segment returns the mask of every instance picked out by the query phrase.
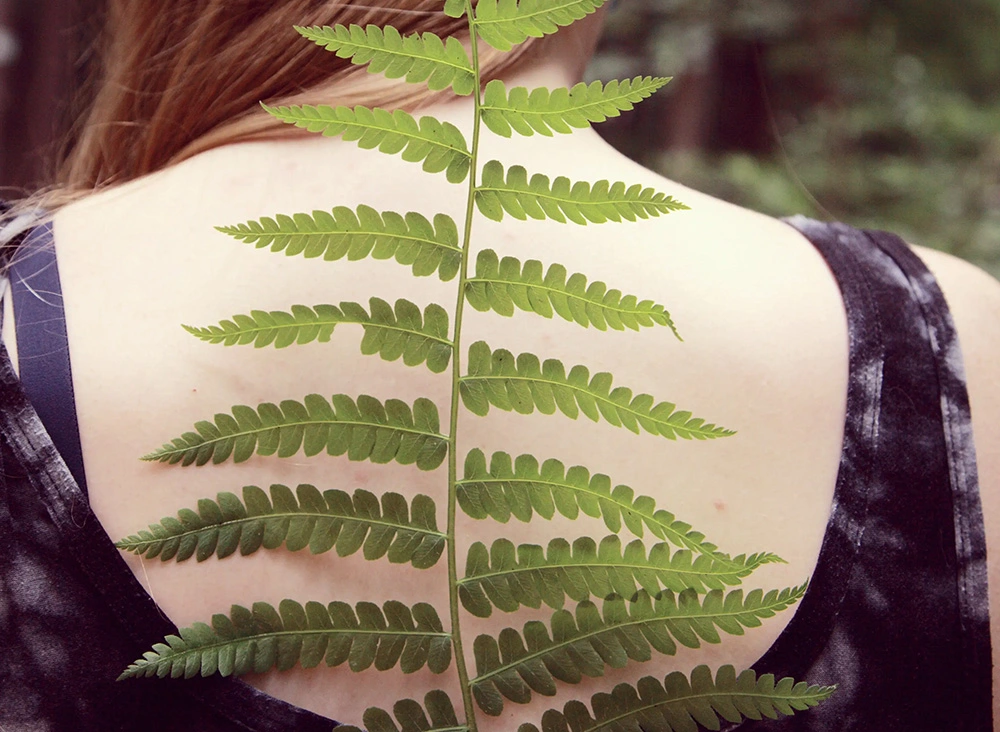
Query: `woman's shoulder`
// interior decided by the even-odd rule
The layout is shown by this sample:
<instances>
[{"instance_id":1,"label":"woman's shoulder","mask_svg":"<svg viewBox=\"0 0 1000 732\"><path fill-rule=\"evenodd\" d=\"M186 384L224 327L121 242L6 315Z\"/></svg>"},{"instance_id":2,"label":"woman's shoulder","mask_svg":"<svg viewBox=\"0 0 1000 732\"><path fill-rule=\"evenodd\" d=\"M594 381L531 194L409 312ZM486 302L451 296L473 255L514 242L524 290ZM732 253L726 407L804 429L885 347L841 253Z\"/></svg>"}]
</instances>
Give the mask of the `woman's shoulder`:
<instances>
[{"instance_id":1,"label":"woman's shoulder","mask_svg":"<svg viewBox=\"0 0 1000 732\"><path fill-rule=\"evenodd\" d=\"M962 259L937 250L921 247L913 247L934 275L944 293L959 329L975 330L985 336L993 336L982 340L994 343L994 348L1000 348L1000 282L981 269ZM970 331L970 337L977 337Z\"/></svg>"}]
</instances>

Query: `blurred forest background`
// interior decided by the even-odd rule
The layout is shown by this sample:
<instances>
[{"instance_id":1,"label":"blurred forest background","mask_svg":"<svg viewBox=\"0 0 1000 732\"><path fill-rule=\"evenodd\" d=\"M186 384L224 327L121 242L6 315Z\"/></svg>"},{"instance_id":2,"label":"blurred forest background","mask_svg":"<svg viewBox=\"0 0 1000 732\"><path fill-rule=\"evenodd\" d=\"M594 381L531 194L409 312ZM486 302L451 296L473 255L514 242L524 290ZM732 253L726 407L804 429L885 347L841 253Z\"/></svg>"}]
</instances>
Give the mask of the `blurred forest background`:
<instances>
[{"instance_id":1,"label":"blurred forest background","mask_svg":"<svg viewBox=\"0 0 1000 732\"><path fill-rule=\"evenodd\" d=\"M675 77L667 89L626 116L600 128L612 143L647 166L713 195L774 215L802 214L895 231L911 241L949 251L971 260L1000 277L1000 0L617 0L592 75L595 79L655 74ZM68 52L93 0L0 0L0 183L14 195L45 181L44 158L53 151L59 126L72 112L68 102L87 62Z\"/></svg>"},{"instance_id":2,"label":"blurred forest background","mask_svg":"<svg viewBox=\"0 0 1000 732\"><path fill-rule=\"evenodd\" d=\"M601 128L612 143L643 164L695 188L772 215L802 214L894 231L910 241L966 257L1000 277L1000 0L620 0L611 16L599 56L590 72L595 79L651 74L675 77L667 89L623 118Z\"/></svg>"}]
</instances>

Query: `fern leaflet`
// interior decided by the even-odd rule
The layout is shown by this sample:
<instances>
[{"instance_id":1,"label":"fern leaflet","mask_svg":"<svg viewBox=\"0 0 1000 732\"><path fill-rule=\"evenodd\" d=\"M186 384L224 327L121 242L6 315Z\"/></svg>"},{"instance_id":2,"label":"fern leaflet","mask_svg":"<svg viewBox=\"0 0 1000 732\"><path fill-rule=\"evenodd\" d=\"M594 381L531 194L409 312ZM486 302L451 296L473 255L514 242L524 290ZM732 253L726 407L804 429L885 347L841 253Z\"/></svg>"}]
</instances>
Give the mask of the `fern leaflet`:
<instances>
[{"instance_id":1,"label":"fern leaflet","mask_svg":"<svg viewBox=\"0 0 1000 732\"><path fill-rule=\"evenodd\" d=\"M522 634L511 628L504 629L497 640L488 635L478 635L474 646L478 674L472 681L474 694L482 710L493 717L503 712L503 696L516 703L529 703L533 691L546 696L556 695L556 681L577 684L583 676L598 677L604 674L605 667L622 668L630 661L646 662L652 658L652 650L668 655L675 655L678 642L690 648L700 648L701 642L720 643L719 630L741 636L745 627L758 627L762 618L771 617L799 600L806 590L803 586L764 594L757 589L744 599L742 590L734 590L724 597L720 589L706 595L702 605L695 590L686 590L677 597L669 590L654 598L642 590L631 603L618 596L605 600L602 614L594 603L586 601L578 605L574 614L566 610L558 610L551 619L551 637L544 623L537 621L526 623Z\"/></svg>"},{"instance_id":2,"label":"fern leaflet","mask_svg":"<svg viewBox=\"0 0 1000 732\"><path fill-rule=\"evenodd\" d=\"M394 307L381 298L371 297L369 314L359 303L342 302L339 307L331 305L318 305L313 308L300 305L292 306L291 312L254 310L248 315L236 315L230 320L222 320L219 325L200 328L184 326L187 331L206 342L227 345L254 345L257 349L272 345L280 349L294 344L303 345L313 341L328 342L338 324L347 323L362 325L365 333L360 350L367 355L378 355L385 361L395 361L401 358L406 366L426 365L434 373L443 373L450 361L453 345L449 337L447 312L437 304L429 304L422 313L417 305L405 299L398 299Z\"/></svg>"},{"instance_id":3,"label":"fern leaflet","mask_svg":"<svg viewBox=\"0 0 1000 732\"><path fill-rule=\"evenodd\" d=\"M430 173L445 172L449 183L462 183L468 176L471 164L471 155L461 131L449 122L441 122L429 116L420 117L419 123L407 112L400 110L391 111L380 108L354 107L306 106L270 107L263 105L266 111L281 121L326 136L341 136L344 140L356 142L363 149L377 149L381 152L392 155L402 153L402 158L408 162L422 163L423 171Z\"/></svg>"},{"instance_id":4,"label":"fern leaflet","mask_svg":"<svg viewBox=\"0 0 1000 732\"><path fill-rule=\"evenodd\" d=\"M198 563L216 555L220 560L238 551L246 557L262 548L272 550L282 547L294 552L308 548L313 555L335 550L339 556L348 556L362 550L366 559L372 560L387 557L391 563L409 563L420 569L432 567L441 556L447 536L438 530L433 499L423 495L414 496L411 507L400 494L389 492L382 495L381 501L372 493L359 489L352 496L341 490L320 491L311 485L299 485L294 494L288 487L276 484L270 487L270 497L256 485L243 487L243 501L233 493L220 492L216 501L200 499L197 511L182 509L175 518L168 517L140 532L116 543L118 548L152 559L184 561L195 555Z\"/></svg>"},{"instance_id":5,"label":"fern leaflet","mask_svg":"<svg viewBox=\"0 0 1000 732\"><path fill-rule=\"evenodd\" d=\"M279 404L263 403L255 410L246 406L234 406L231 414L217 413L214 422L202 421L195 424L195 432L188 432L156 451L144 456L143 460L185 465L221 464L231 457L237 463L247 461L252 455L290 457L302 450L307 457L326 451L331 456L347 455L350 460L383 463L394 461L403 465L415 464L421 470L433 470L439 466L447 454L447 439L441 434L437 407L430 399L418 398L412 408L401 400L389 399L384 404L371 396L361 395L356 401L347 395L334 395L330 401L320 395L310 394L301 402L286 400Z\"/></svg>"},{"instance_id":6,"label":"fern leaflet","mask_svg":"<svg viewBox=\"0 0 1000 732\"><path fill-rule=\"evenodd\" d=\"M388 712L378 708L370 708L365 713L363 719L367 732L470 732L470 726L459 723L452 701L444 691L436 690L428 693L425 697L423 708L417 701L407 699L396 702L392 711L403 728L398 727ZM359 728L350 725L337 727L339 732L365 732Z\"/></svg>"},{"instance_id":7,"label":"fern leaflet","mask_svg":"<svg viewBox=\"0 0 1000 732\"><path fill-rule=\"evenodd\" d=\"M455 18L462 18L466 13L466 0L445 0L443 11L448 17Z\"/></svg>"},{"instance_id":8,"label":"fern leaflet","mask_svg":"<svg viewBox=\"0 0 1000 732\"><path fill-rule=\"evenodd\" d=\"M287 598L275 609L266 603L254 603L252 610L234 604L229 615L215 614L210 625L198 623L166 638L166 643L158 644L123 672L120 678L153 677L189 678L218 674L225 676L264 672L273 668L287 670L298 664L305 668L317 667L324 660L331 667L347 662L354 672L373 667L381 671L399 666L404 673L412 673L426 667L435 673L443 673L451 664L450 634L445 632L435 609L429 604L419 603L410 608L396 601L387 601L381 609L373 603L361 602L354 608L344 602L333 602L326 606L317 602L309 602L304 606Z\"/></svg>"},{"instance_id":9,"label":"fern leaflet","mask_svg":"<svg viewBox=\"0 0 1000 732\"><path fill-rule=\"evenodd\" d=\"M419 213L409 212L405 216L389 211L380 213L368 206L360 205L356 211L339 205L330 212L316 210L311 214L279 215L232 226L216 227L218 231L260 248L269 247L272 252L284 252L286 256L322 257L326 261L335 261L345 257L353 261L371 257L375 259L395 259L399 264L410 266L415 276L426 276L437 273L442 282L453 279L459 271L462 255L455 221L444 214L436 214L433 224Z\"/></svg>"},{"instance_id":10,"label":"fern leaflet","mask_svg":"<svg viewBox=\"0 0 1000 732\"><path fill-rule=\"evenodd\" d=\"M648 551L640 539L623 546L616 534L603 538L599 544L589 537L578 538L572 545L564 539L553 539L545 550L539 545L523 544L517 547L507 539L497 539L488 550L480 541L471 545L468 552L465 577L458 581L460 598L467 611L478 617L490 617L493 607L505 612L514 612L522 606L537 608L543 603L555 609L561 609L567 597L579 602L595 597L607 598L613 595L631 598L640 587L655 596L663 588L679 592L689 589L701 592L738 584L760 566L781 560L771 554L742 555L732 559L693 554L687 550L679 550L671 554L667 543L654 544Z\"/></svg>"},{"instance_id":11,"label":"fern leaflet","mask_svg":"<svg viewBox=\"0 0 1000 732\"><path fill-rule=\"evenodd\" d=\"M635 296L625 295L599 281L588 284L586 276L578 273L568 276L564 265L553 264L545 272L539 260L528 260L523 263L512 257L499 258L493 250L485 249L477 257L475 275L467 279L466 293L470 304L480 312L493 311L504 316L512 316L515 308L550 318L556 313L565 320L587 327L592 325L598 330L639 330L643 327L666 326L680 339L672 320L664 307L649 300L640 301Z\"/></svg>"},{"instance_id":12,"label":"fern leaflet","mask_svg":"<svg viewBox=\"0 0 1000 732\"><path fill-rule=\"evenodd\" d=\"M526 169L521 166L510 166L504 178L504 166L497 161L490 161L484 166L481 185L476 189L476 205L484 216L497 222L502 221L506 213L519 220L530 218L541 220L548 218L563 223L568 220L578 224L630 221L654 217L689 208L671 197L639 184L628 187L622 181L612 184L605 180L592 184L582 181L574 183L564 176L557 177L551 183L547 176L535 173L529 181Z\"/></svg>"},{"instance_id":13,"label":"fern leaflet","mask_svg":"<svg viewBox=\"0 0 1000 732\"><path fill-rule=\"evenodd\" d=\"M487 44L500 51L507 51L531 37L539 38L557 32L560 26L566 26L592 13L605 4L606 0L481 0L477 5L472 27Z\"/></svg>"},{"instance_id":14,"label":"fern leaflet","mask_svg":"<svg viewBox=\"0 0 1000 732\"><path fill-rule=\"evenodd\" d=\"M529 137L536 133L551 137L554 133L569 134L575 129L584 129L630 110L669 82L670 78L636 77L630 80L612 81L605 85L598 81L587 84L581 82L570 89L562 87L551 90L541 87L529 91L526 87L514 87L508 91L501 80L493 80L486 85L482 111L482 120L491 131L503 137L511 137L513 132Z\"/></svg>"},{"instance_id":15,"label":"fern leaflet","mask_svg":"<svg viewBox=\"0 0 1000 732\"><path fill-rule=\"evenodd\" d=\"M513 461L508 453L497 452L492 455L488 470L484 452L474 448L466 457L463 479L458 482L457 499L464 512L474 519L490 518L504 524L513 516L524 522L530 521L534 513L545 519L551 519L556 512L574 521L581 512L593 518L602 518L609 530L619 533L623 525L634 535L641 538L646 527L657 538L700 554L710 554L721 560L727 558L699 532L693 530L690 525L676 519L670 512L656 508L655 500L647 496L636 496L632 488L621 484L612 489L610 477L599 473L593 475L583 466L574 466L568 469L559 460L549 459L540 465L532 455L520 455Z\"/></svg>"},{"instance_id":16,"label":"fern leaflet","mask_svg":"<svg viewBox=\"0 0 1000 732\"><path fill-rule=\"evenodd\" d=\"M468 96L475 90L475 83L472 65L462 44L453 36L444 41L432 32L402 36L396 28L388 26L335 25L331 27L295 27L301 35L357 65L368 65L368 72L384 74L389 79L404 78L407 83L426 83L431 91L441 91L451 86L457 95Z\"/></svg>"},{"instance_id":17,"label":"fern leaflet","mask_svg":"<svg viewBox=\"0 0 1000 732\"><path fill-rule=\"evenodd\" d=\"M720 719L734 724L745 720L775 719L814 707L831 696L837 687L812 685L785 677L776 683L772 674L757 676L753 670L744 671L738 675L730 664L720 667L713 681L709 667L702 665L693 669L690 682L680 671L669 674L662 683L652 677L642 677L636 686L620 683L610 694L598 693L591 698L592 711L584 704L575 700L567 703L562 712L549 709L542 718L541 732L697 732L699 724L708 729L721 729ZM517 732L539 732L539 728L532 724L522 724Z\"/></svg>"},{"instance_id":18,"label":"fern leaflet","mask_svg":"<svg viewBox=\"0 0 1000 732\"><path fill-rule=\"evenodd\" d=\"M516 357L505 349L493 350L483 341L472 344L469 351L468 375L461 379L461 395L466 408L480 416L487 415L491 406L507 411L530 414L536 409L544 414L553 414L557 411L574 420L582 413L593 421L604 420L614 426L623 427L637 434L643 431L673 440L677 438L702 440L731 436L734 432L693 417L688 411L677 411L674 404L656 401L648 394L635 395L626 387L612 388L612 375L604 371L591 377L588 369L580 365L574 366L567 375L561 361L550 359L542 363L533 354L525 353Z\"/></svg>"}]
</instances>

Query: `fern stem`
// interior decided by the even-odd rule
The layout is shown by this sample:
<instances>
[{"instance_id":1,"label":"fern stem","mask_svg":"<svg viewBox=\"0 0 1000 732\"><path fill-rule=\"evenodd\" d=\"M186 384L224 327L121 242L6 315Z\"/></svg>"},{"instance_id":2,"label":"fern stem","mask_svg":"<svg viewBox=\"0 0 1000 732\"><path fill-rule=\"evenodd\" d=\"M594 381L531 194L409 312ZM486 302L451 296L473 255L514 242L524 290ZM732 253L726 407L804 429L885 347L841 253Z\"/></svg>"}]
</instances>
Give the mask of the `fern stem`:
<instances>
[{"instance_id":1,"label":"fern stem","mask_svg":"<svg viewBox=\"0 0 1000 732\"><path fill-rule=\"evenodd\" d=\"M473 101L474 105L473 130L471 145L471 165L462 244L462 254L453 327L452 397L450 411L448 465L449 474L448 493L448 546L449 598L452 641L468 732L477 732L476 711L461 637L458 563L456 541L458 471L457 452L457 428L461 401L460 392L462 359L461 338L469 265L473 219L477 186L482 107L482 83L472 0L465 0L466 12L470 36L470 48L474 79Z\"/></svg>"}]
</instances>

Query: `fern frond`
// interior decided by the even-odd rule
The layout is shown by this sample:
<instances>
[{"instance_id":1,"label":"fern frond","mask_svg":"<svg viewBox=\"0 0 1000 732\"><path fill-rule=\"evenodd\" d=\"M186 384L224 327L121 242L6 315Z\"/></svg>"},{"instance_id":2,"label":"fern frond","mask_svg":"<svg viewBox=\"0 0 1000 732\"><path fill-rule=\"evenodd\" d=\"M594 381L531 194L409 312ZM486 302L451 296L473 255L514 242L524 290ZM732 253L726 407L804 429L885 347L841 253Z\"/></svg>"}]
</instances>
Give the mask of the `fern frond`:
<instances>
[{"instance_id":1,"label":"fern frond","mask_svg":"<svg viewBox=\"0 0 1000 732\"><path fill-rule=\"evenodd\" d=\"M514 45L522 43L530 37L538 38L557 32L559 27L568 25L591 14L604 5L607 0L480 0L476 7L473 25L479 36L492 47L500 51L510 51Z\"/></svg>"},{"instance_id":2,"label":"fern frond","mask_svg":"<svg viewBox=\"0 0 1000 732\"><path fill-rule=\"evenodd\" d=\"M812 685L786 677L776 684L773 674L757 676L753 670L745 670L737 676L734 667L727 665L719 668L714 682L707 666L701 665L692 670L690 682L680 671L668 674L662 683L652 677L642 677L636 687L620 683L610 694L598 693L591 698L591 710L580 701L569 701L562 711L548 710L542 718L541 732L697 732L699 723L706 729L717 730L721 728L720 720L735 723L745 720L775 719L814 707L832 696L837 687ZM532 724L522 724L517 732L539 732L539 728Z\"/></svg>"},{"instance_id":3,"label":"fern frond","mask_svg":"<svg viewBox=\"0 0 1000 732\"><path fill-rule=\"evenodd\" d=\"M299 485L294 494L287 486L277 484L270 486L270 497L257 486L244 486L242 502L234 493L220 492L216 500L200 499L197 511L182 509L175 518L168 517L140 532L116 543L117 548L151 559L184 561L195 555L198 563L216 555L220 560L238 551L246 557L262 548L272 550L283 546L291 552L308 548L313 555L335 550L341 558L362 550L366 559L373 560L385 557L392 563L410 563L419 570L433 566L441 556L448 536L437 529L435 501L424 495L415 496L410 507L402 494L387 492L379 499L372 493L358 488L352 496L341 490L320 491L311 485Z\"/></svg>"},{"instance_id":4,"label":"fern frond","mask_svg":"<svg viewBox=\"0 0 1000 732\"><path fill-rule=\"evenodd\" d=\"M805 592L805 586L766 593L754 589L745 599L740 589L723 596L722 590L712 590L701 603L695 590L686 590L678 596L668 590L654 598L641 590L631 602L616 596L604 601L603 614L590 600L580 603L573 614L566 610L558 610L551 619L551 637L544 623L537 621L526 623L522 634L511 628L504 629L496 639L488 635L477 636L474 647L478 675L471 681L474 694L483 711L494 717L503 711L503 696L516 703L529 703L533 691L546 696L556 695L556 681L578 684L584 676L603 677L605 667L622 668L630 661L646 662L652 658L652 650L667 655L675 655L678 643L691 648L699 648L703 640L712 644L721 642L718 630L735 635L743 635L746 627L759 627L762 618L768 618L797 602Z\"/></svg>"},{"instance_id":5,"label":"fern frond","mask_svg":"<svg viewBox=\"0 0 1000 732\"><path fill-rule=\"evenodd\" d=\"M568 220L578 224L632 221L654 217L689 208L671 197L639 184L628 187L622 182L609 183L606 179L593 184L586 182L571 182L568 178L560 176L551 181L543 174L534 174L529 181L526 169L521 166L511 166L504 175L504 166L494 159L484 166L481 183L475 194L476 205L484 216L497 222L502 221L505 212L519 220L530 218L539 220L550 219L563 223Z\"/></svg>"},{"instance_id":6,"label":"fern frond","mask_svg":"<svg viewBox=\"0 0 1000 732\"><path fill-rule=\"evenodd\" d=\"M457 227L453 219L443 214L437 214L432 223L419 213L409 212L404 215L389 211L380 213L368 206L360 205L356 211L339 205L330 212L317 210L310 214L278 215L231 226L215 227L218 231L259 248L269 247L272 252L283 252L287 256L322 257L326 261L335 261L347 257L351 262L369 257L383 260L394 259L400 264L411 267L415 276L426 276L437 273L441 281L450 281L458 273L462 256Z\"/></svg>"},{"instance_id":7,"label":"fern frond","mask_svg":"<svg viewBox=\"0 0 1000 732\"><path fill-rule=\"evenodd\" d=\"M588 369L580 365L572 367L568 374L560 361L551 358L542 363L534 354L526 353L516 356L504 349L492 350L485 342L479 341L471 346L469 352L468 375L460 379L461 396L466 407L475 415L486 416L492 406L507 411L530 414L537 410L544 414L553 414L557 411L574 420L582 413L593 421L604 420L614 426L623 427L637 434L643 431L672 440L678 438L703 440L731 436L734 432L694 417L688 411L677 411L674 404L656 401L648 394L633 395L632 390L625 387L612 388L612 375L604 371L591 377Z\"/></svg>"},{"instance_id":8,"label":"fern frond","mask_svg":"<svg viewBox=\"0 0 1000 732\"><path fill-rule=\"evenodd\" d=\"M529 91L526 87L514 87L508 91L501 80L493 80L486 85L482 110L482 120L491 131L503 137L511 137L513 132L529 137L536 133L551 137L554 133L569 134L575 129L582 129L618 116L624 111L628 111L668 83L671 78L635 77L634 79L614 80L605 85L598 81L587 84L581 82L570 89L562 87L551 90L541 87Z\"/></svg>"},{"instance_id":9,"label":"fern frond","mask_svg":"<svg viewBox=\"0 0 1000 732\"><path fill-rule=\"evenodd\" d=\"M364 28L353 24L349 27L339 24L331 27L295 27L301 35L357 65L367 65L369 72L382 74L391 79L404 77L407 83L426 83L431 91L441 91L451 86L457 95L466 96L475 90L473 67L463 46L455 37L448 37L446 41L432 33L419 33L403 36L391 25L384 26L368 25Z\"/></svg>"},{"instance_id":10,"label":"fern frond","mask_svg":"<svg viewBox=\"0 0 1000 732\"><path fill-rule=\"evenodd\" d=\"M395 723L389 713L376 707L369 708L362 717L367 732L469 732L470 728L467 724L459 724L454 706L446 693L435 689L425 696L423 708L417 701L409 699L398 701L394 704L393 712L402 729ZM366 732L359 728L350 725L337 727L338 732Z\"/></svg>"},{"instance_id":11,"label":"fern frond","mask_svg":"<svg viewBox=\"0 0 1000 732\"><path fill-rule=\"evenodd\" d=\"M223 463L231 457L237 463L246 461L253 455L291 457L301 449L306 456L314 456L324 451L333 456L347 455L350 460L386 463L393 461L405 465L416 464L421 470L433 470L441 464L447 453L447 439L440 433L439 411L433 402L424 398L417 399L412 408L401 400L389 399L384 404L373 397L364 395L355 400L345 395L334 395L330 401L320 395L310 394L301 402L286 400L277 405L263 402L256 410L246 406L234 406L231 414L220 413L211 421L196 422L194 429L141 459L187 466L192 464Z\"/></svg>"},{"instance_id":12,"label":"fern frond","mask_svg":"<svg viewBox=\"0 0 1000 732\"><path fill-rule=\"evenodd\" d=\"M430 173L445 172L449 182L459 184L467 178L471 164L471 156L465 138L459 129L449 122L441 122L432 117L424 116L418 121L406 111L358 106L354 108L304 105L273 107L262 105L265 110L280 121L325 136L340 136L347 141L354 141L363 149L377 149L381 152L392 155L402 153L403 160L423 164L423 170Z\"/></svg>"},{"instance_id":13,"label":"fern frond","mask_svg":"<svg viewBox=\"0 0 1000 732\"><path fill-rule=\"evenodd\" d=\"M561 264L552 264L545 272L539 260L528 260L523 263L512 257L499 258L493 250L485 249L477 257L475 275L467 280L467 300L479 312L493 311L504 316L512 316L515 308L550 318L556 313L565 320L587 327L592 326L601 331L629 329L639 331L641 327L667 326L681 339L665 307L648 300L639 301L636 297L608 287L603 282L595 281L589 284L585 276L578 273L567 276L567 269Z\"/></svg>"},{"instance_id":14,"label":"fern frond","mask_svg":"<svg viewBox=\"0 0 1000 732\"><path fill-rule=\"evenodd\" d=\"M451 664L451 635L444 631L436 610L430 604L418 603L411 608L397 601L387 601L381 609L373 603L361 602L354 608L344 602L333 602L326 606L318 602L308 602L305 606L288 599L281 601L278 611L265 602L254 603L252 610L233 604L229 617L220 613L213 616L211 625L197 623L175 635L168 636L126 669L119 678L159 677L188 678L218 674L225 676L260 673L273 669L284 671L298 664L305 668L314 668L324 661L331 667L347 662L354 672L373 667L381 671L399 666L404 673L412 673L426 667L435 673L443 673Z\"/></svg>"},{"instance_id":15,"label":"fern frond","mask_svg":"<svg viewBox=\"0 0 1000 732\"><path fill-rule=\"evenodd\" d=\"M608 475L597 473L592 476L586 467L576 466L566 469L561 461L548 459L540 467L537 458L530 455L519 455L514 461L508 453L494 452L487 470L485 453L475 448L466 456L463 480L457 481L457 500L464 513L475 519L490 518L504 524L513 516L524 522L530 521L535 513L545 519L551 519L557 511L566 518L576 520L580 512L593 518L602 518L609 531L617 533L625 526L634 536L643 537L645 527L657 538L699 554L710 554L719 559L727 558L718 552L718 548L688 524L678 520L668 511L656 508L655 500L648 496L636 496L632 488L624 485L613 486Z\"/></svg>"},{"instance_id":16,"label":"fern frond","mask_svg":"<svg viewBox=\"0 0 1000 732\"><path fill-rule=\"evenodd\" d=\"M429 304L422 313L417 305L405 299L396 300L395 308L384 300L373 296L369 301L370 313L361 305L353 302L342 302L339 307L331 305L318 305L313 308L300 305L293 305L291 312L257 310L222 321L218 325L201 328L182 326L191 334L206 342L227 345L253 345L257 348L269 347L284 348L293 344L306 344L314 341L328 342L338 324L362 324L365 334L360 348L365 355L378 355L387 362L402 359L407 366L417 366L425 363L433 373L442 373L449 364L453 348L448 332L449 320L447 312L437 304Z\"/></svg>"},{"instance_id":17,"label":"fern frond","mask_svg":"<svg viewBox=\"0 0 1000 732\"><path fill-rule=\"evenodd\" d=\"M465 576L458 581L460 598L467 611L478 617L490 617L493 606L505 612L513 612L522 606L537 608L543 603L555 609L562 609L567 596L579 603L592 597L607 598L613 595L631 598L640 587L655 596L663 588L679 592L689 589L704 592L738 584L761 565L781 560L771 554L742 555L731 559L679 550L671 554L667 543L659 543L650 548L648 556L641 540L634 540L624 547L616 534L603 538L599 545L590 537L581 537L571 544L563 538L553 539L546 549L537 545L523 544L517 547L507 539L496 540L489 550L480 541L471 545L468 551Z\"/></svg>"}]
</instances>

